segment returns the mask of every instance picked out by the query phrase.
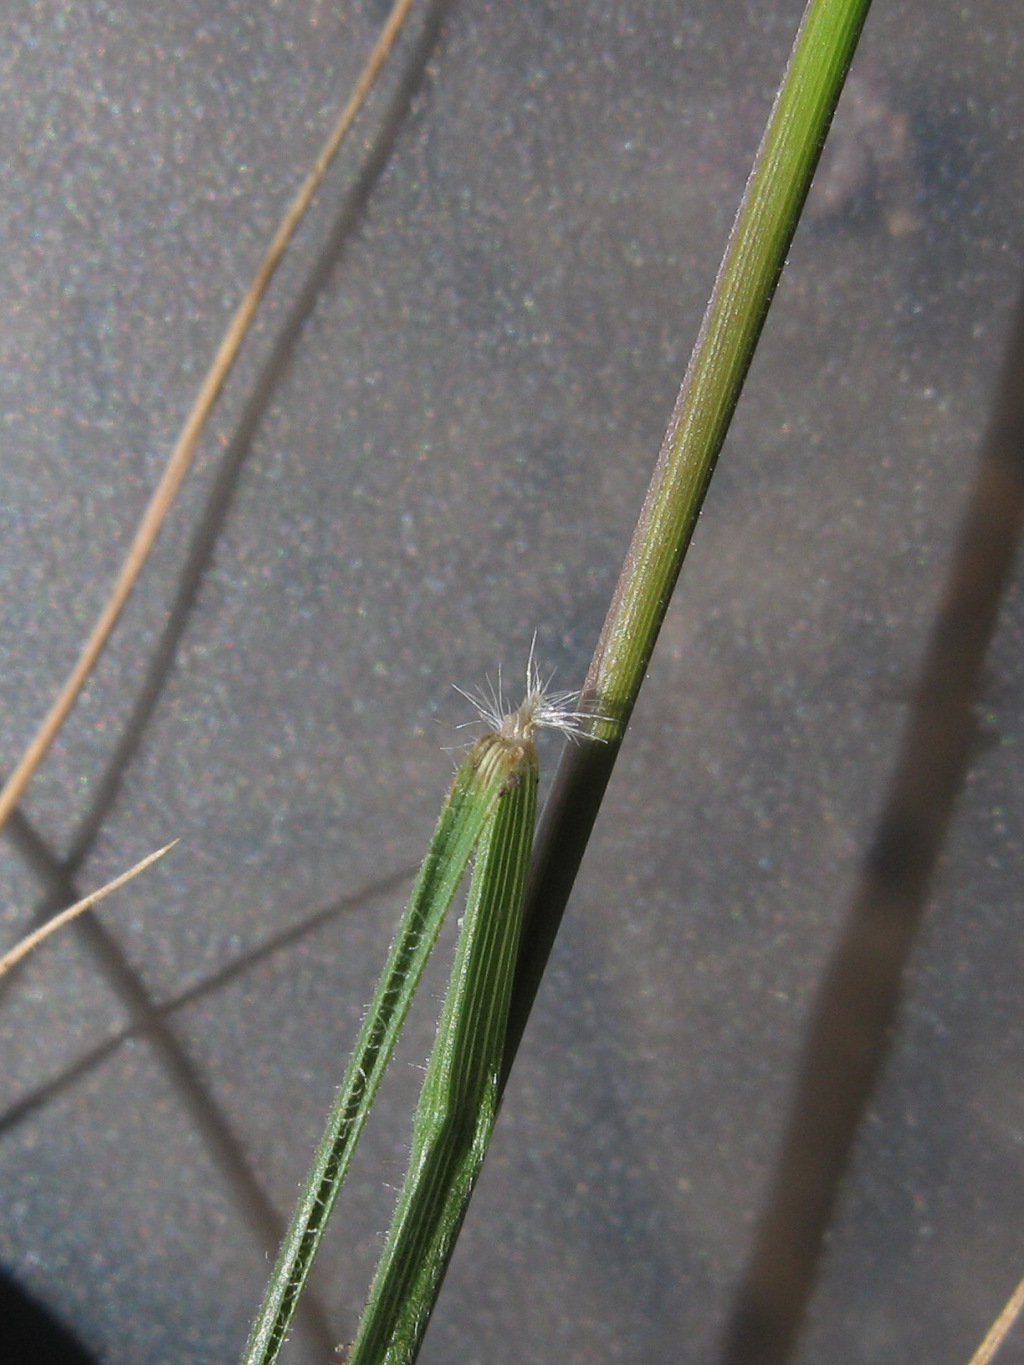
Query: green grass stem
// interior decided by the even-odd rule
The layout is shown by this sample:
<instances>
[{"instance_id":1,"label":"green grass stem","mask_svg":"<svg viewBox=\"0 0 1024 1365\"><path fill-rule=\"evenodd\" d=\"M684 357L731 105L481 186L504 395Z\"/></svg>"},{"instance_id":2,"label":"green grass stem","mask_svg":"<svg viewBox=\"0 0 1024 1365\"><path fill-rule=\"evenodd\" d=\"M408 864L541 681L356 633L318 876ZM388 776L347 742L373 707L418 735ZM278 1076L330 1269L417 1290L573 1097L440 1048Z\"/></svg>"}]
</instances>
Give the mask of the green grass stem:
<instances>
[{"instance_id":1,"label":"green grass stem","mask_svg":"<svg viewBox=\"0 0 1024 1365\"><path fill-rule=\"evenodd\" d=\"M538 833L530 877L519 966L514 989L503 1074L507 1078L676 581L762 329L869 8L870 0L809 0L734 224L722 263L584 687L582 705L603 718L593 726L604 745L586 741L566 747Z\"/></svg>"},{"instance_id":2,"label":"green grass stem","mask_svg":"<svg viewBox=\"0 0 1024 1365\"><path fill-rule=\"evenodd\" d=\"M472 932L473 916L502 879L489 863L504 817L495 803L502 786L481 800L481 775L468 759L457 778L359 1041L243 1360L244 1365L268 1365L275 1359L365 1118L444 912L486 826L480 861L487 875L474 885L439 1034L418 1110L410 1170L354 1351L357 1365L405 1365L414 1360L489 1136L503 1084L629 718L767 313L864 20L870 0L810 0L752 172L587 679L580 706L594 716L590 736L566 748L532 866L524 931L506 1035L504 1027L510 960L518 934L518 905L510 927L492 912L489 929ZM524 862L530 845L516 825L514 843ZM504 803L517 820L520 801Z\"/></svg>"}]
</instances>

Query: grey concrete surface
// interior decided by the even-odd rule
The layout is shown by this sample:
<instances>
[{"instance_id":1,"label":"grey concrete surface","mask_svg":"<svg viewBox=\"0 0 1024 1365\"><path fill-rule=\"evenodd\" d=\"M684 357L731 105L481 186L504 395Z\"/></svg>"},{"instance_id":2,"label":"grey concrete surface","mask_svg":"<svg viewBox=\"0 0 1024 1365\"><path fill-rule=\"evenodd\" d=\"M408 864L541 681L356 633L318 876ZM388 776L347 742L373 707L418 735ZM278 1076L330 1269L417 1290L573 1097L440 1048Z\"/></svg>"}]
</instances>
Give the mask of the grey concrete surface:
<instances>
[{"instance_id":1,"label":"grey concrete surface","mask_svg":"<svg viewBox=\"0 0 1024 1365\"><path fill-rule=\"evenodd\" d=\"M0 849L4 944L72 880L87 889L172 837L183 841L166 864L29 962L0 999L0 1260L76 1329L105 1365L223 1365L235 1359L266 1276L265 1242L291 1203L448 778L465 708L450 686L521 668L532 633L563 686L581 681L801 7L793 3L451 3L418 14L280 277L212 422L198 462L113 642ZM947 7L909 0L871 14L857 68L871 116L849 125L847 158L797 240L506 1099L494 1147L423 1354L426 1363L712 1360L772 1170L802 1030L879 806L989 403L1022 263L1024 20L1000 0ZM10 3L0 19L0 338L3 394L0 466L0 765L14 763L94 619L227 318L387 11L384 3ZM893 1057L865 1128L802 1347L805 1362L964 1362L1024 1268L1022 617L1019 583L1006 603L984 696L985 729L915 958ZM434 1024L422 1010L323 1253L316 1319L297 1336L288 1360L313 1360L351 1335L406 1150L408 1109Z\"/></svg>"}]
</instances>

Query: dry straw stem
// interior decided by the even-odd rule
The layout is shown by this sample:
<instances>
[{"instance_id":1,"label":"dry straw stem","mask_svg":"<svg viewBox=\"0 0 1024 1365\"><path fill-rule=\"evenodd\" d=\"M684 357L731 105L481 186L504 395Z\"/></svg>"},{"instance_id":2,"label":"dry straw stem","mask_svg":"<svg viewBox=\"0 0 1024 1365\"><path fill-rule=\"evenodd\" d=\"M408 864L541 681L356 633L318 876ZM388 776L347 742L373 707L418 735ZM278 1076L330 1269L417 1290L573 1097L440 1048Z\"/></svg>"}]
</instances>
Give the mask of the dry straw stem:
<instances>
[{"instance_id":1,"label":"dry straw stem","mask_svg":"<svg viewBox=\"0 0 1024 1365\"><path fill-rule=\"evenodd\" d=\"M1017 1320L1024 1306L1024 1278L1022 1278L1005 1306L970 1361L968 1365L989 1365Z\"/></svg>"},{"instance_id":2,"label":"dry straw stem","mask_svg":"<svg viewBox=\"0 0 1024 1365\"><path fill-rule=\"evenodd\" d=\"M141 522L110 594L74 667L49 712L0 792L0 829L5 824L72 707L100 655L143 566L192 461L204 427L265 292L296 229L391 50L414 0L397 0L345 106L306 179L284 217L242 301L230 323Z\"/></svg>"},{"instance_id":3,"label":"dry straw stem","mask_svg":"<svg viewBox=\"0 0 1024 1365\"><path fill-rule=\"evenodd\" d=\"M77 916L89 909L134 878L168 853L180 841L176 839L162 848L145 857L130 869L58 914L34 931L23 938L0 959L0 976L4 975L38 945Z\"/></svg>"}]
</instances>

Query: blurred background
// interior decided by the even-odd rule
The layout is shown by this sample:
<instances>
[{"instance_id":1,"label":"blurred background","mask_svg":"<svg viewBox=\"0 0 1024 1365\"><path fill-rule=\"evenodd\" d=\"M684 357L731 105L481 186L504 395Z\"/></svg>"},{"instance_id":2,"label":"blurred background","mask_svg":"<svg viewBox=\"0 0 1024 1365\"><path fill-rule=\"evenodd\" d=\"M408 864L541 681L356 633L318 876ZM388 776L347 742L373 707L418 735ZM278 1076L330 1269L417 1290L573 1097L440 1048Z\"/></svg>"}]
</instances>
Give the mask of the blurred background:
<instances>
[{"instance_id":1,"label":"blurred background","mask_svg":"<svg viewBox=\"0 0 1024 1365\"><path fill-rule=\"evenodd\" d=\"M271 291L152 559L101 663L0 846L3 947L34 922L174 837L182 841L165 863L30 959L0 995L0 1263L107 1365L227 1364L237 1358L268 1273L267 1252L291 1206L448 782L468 709L451 686L520 676L533 634L560 687L581 683L802 6L717 0L494 4L423 0ZM428 1363L713 1360L771 1181L804 1029L882 802L991 402L1022 267L1022 16L998 0L941 7L910 0L870 14L847 101L788 265L508 1090L494 1144L421 1359ZM10 3L0 21L2 455L0 459L0 765L9 772L79 652L233 309L385 20L386 3ZM1024 1269L1024 1007L1021 912L1024 612L1018 579L1006 600L984 683L975 755L910 970L893 1051L858 1142L799 1356L809 1362L965 1362ZM312 1305L286 1356L302 1363L351 1338L407 1154L409 1116L447 970L442 961L429 981L321 1256Z\"/></svg>"}]
</instances>

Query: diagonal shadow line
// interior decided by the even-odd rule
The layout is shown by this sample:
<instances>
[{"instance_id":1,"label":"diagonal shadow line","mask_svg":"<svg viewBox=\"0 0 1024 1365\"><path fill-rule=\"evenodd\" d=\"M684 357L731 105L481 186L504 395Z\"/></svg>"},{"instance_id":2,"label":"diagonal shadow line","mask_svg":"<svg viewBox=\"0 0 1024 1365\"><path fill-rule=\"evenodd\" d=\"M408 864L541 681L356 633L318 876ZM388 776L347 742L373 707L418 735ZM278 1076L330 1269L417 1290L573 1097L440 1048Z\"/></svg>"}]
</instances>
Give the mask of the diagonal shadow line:
<instances>
[{"instance_id":1,"label":"diagonal shadow line","mask_svg":"<svg viewBox=\"0 0 1024 1365\"><path fill-rule=\"evenodd\" d=\"M71 846L68 858L62 863L17 810L6 827L11 840L46 888L46 903L36 915L40 921L54 906L77 898L72 877L88 855L104 821L116 803L126 773L138 751L169 672L236 489L240 472L276 386L286 374L295 344L345 246L362 221L373 190L389 160L440 33L442 18L451 0L434 0L381 120L381 130L352 189L348 192L334 227L289 312L268 359L260 371L218 471L204 516L194 536L165 628L132 711ZM88 911L73 926L129 1012L135 1026L148 1033L155 1052L262 1243L275 1255L284 1225L247 1167L243 1150L214 1103L182 1045L155 1006L114 936ZM336 1340L322 1312L308 1292L299 1307L300 1316L324 1355L332 1351Z\"/></svg>"},{"instance_id":2,"label":"diagonal shadow line","mask_svg":"<svg viewBox=\"0 0 1024 1365\"><path fill-rule=\"evenodd\" d=\"M417 869L411 866L367 886L350 896L314 912L293 927L274 936L192 987L153 1007L154 1016L165 1021L185 1007L206 997L248 973L262 962L294 945L346 913L363 908L378 898L395 890L413 877ZM147 1036L148 1025L144 1023L125 1028L84 1054L56 1077L26 1095L0 1116L0 1139L95 1069L129 1040Z\"/></svg>"},{"instance_id":3,"label":"diagonal shadow line","mask_svg":"<svg viewBox=\"0 0 1024 1365\"><path fill-rule=\"evenodd\" d=\"M167 1020L161 1016L119 944L97 916L88 910L75 922L78 934L128 1013L135 1032L144 1033L165 1076L182 1103L214 1163L265 1253L275 1256L286 1225L249 1168L245 1151L207 1090L202 1077ZM47 898L56 903L70 903L80 897L74 880L18 809L14 811L7 825L10 839L43 885ZM314 1299L299 1305L303 1315L303 1327L317 1347L329 1355L337 1341L324 1312Z\"/></svg>"},{"instance_id":4,"label":"diagonal shadow line","mask_svg":"<svg viewBox=\"0 0 1024 1365\"><path fill-rule=\"evenodd\" d=\"M889 1051L905 967L921 921L932 877L972 754L977 729L972 710L1003 593L1013 572L1024 521L1024 292L1017 305L989 427L980 449L977 471L938 614L932 628L895 771L838 947L824 980L808 1030L774 1183L728 1322L720 1360L723 1365L782 1365L791 1358L822 1254L825 1237L862 1118Z\"/></svg>"}]
</instances>

